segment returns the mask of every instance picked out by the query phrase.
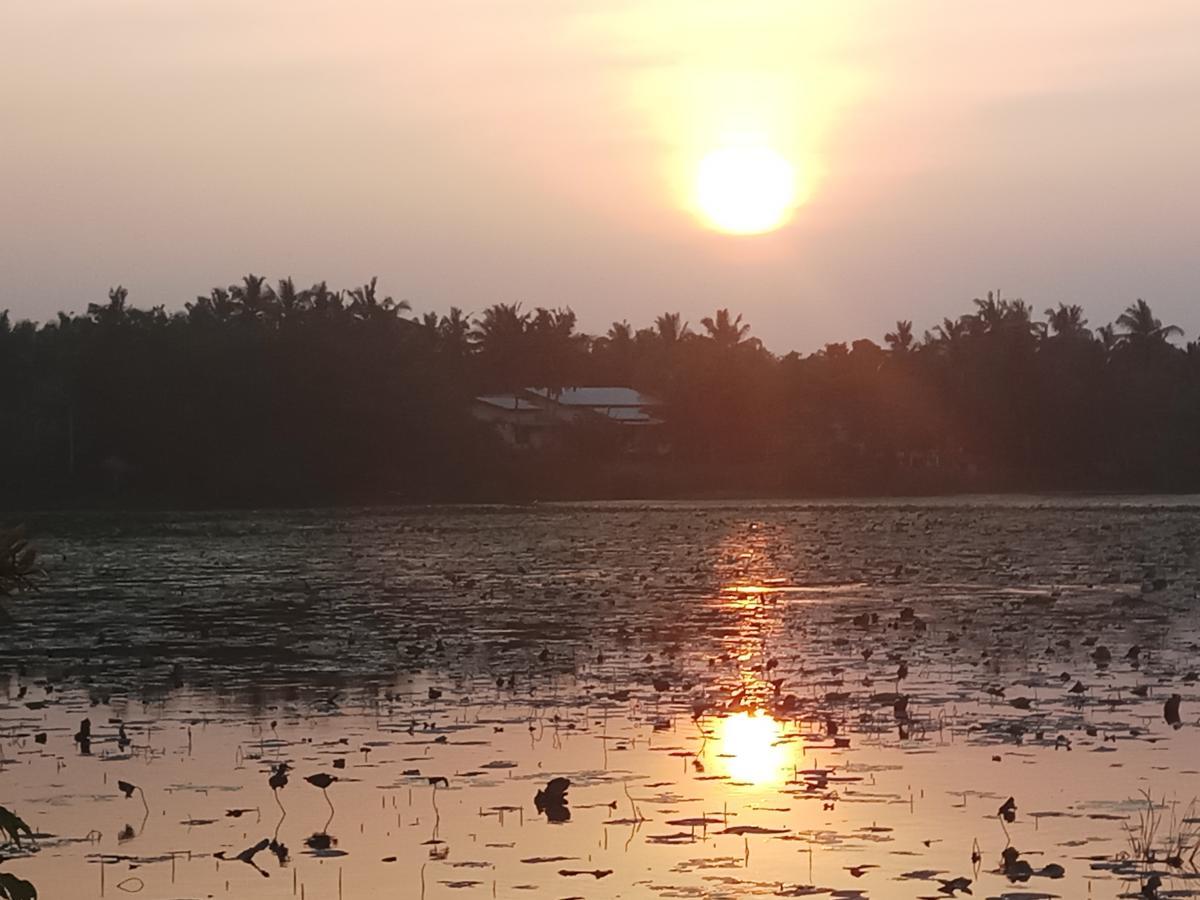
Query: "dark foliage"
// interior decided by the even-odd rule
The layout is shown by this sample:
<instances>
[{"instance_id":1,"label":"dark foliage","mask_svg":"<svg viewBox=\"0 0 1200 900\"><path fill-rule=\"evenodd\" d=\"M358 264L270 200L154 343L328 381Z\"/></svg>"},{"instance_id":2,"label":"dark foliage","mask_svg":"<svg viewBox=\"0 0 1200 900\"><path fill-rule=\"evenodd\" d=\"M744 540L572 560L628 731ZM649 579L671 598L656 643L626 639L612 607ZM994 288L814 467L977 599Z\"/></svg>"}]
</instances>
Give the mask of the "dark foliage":
<instances>
[{"instance_id":1,"label":"dark foliage","mask_svg":"<svg viewBox=\"0 0 1200 900\"><path fill-rule=\"evenodd\" d=\"M10 529L0 528L0 598L20 590L27 590L32 586L34 577L37 573L36 562L36 551L25 538L23 528Z\"/></svg>"},{"instance_id":2,"label":"dark foliage","mask_svg":"<svg viewBox=\"0 0 1200 900\"><path fill-rule=\"evenodd\" d=\"M407 304L377 295L375 281L345 292L247 276L240 284L212 290L176 312L131 307L121 287L106 302L41 325L0 319L0 505L95 502L225 504L508 499L579 496L885 493L1036 489L1194 490L1200 480L1200 344L1171 344L1179 329L1161 323L1141 299L1110 325L1091 331L1078 306L1058 305L1040 322L1027 304L989 293L966 314L915 337L911 321L899 321L880 344L866 339L778 357L766 351L739 316L720 309L694 332L674 313L639 331L622 321L597 338L579 333L572 311L496 304L475 315L409 316ZM633 458L603 435L582 433L551 454L515 452L469 415L471 397L533 384L560 387L590 385L633 385L663 399L667 455Z\"/></svg>"}]
</instances>

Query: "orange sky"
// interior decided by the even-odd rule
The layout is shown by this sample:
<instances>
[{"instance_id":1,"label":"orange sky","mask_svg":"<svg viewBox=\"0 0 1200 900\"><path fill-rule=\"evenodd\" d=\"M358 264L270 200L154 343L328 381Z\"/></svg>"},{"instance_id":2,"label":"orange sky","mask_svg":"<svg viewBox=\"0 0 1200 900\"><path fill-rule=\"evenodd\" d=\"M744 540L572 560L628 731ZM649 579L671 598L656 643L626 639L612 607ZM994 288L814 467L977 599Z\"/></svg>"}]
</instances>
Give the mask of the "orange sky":
<instances>
[{"instance_id":1,"label":"orange sky","mask_svg":"<svg viewBox=\"0 0 1200 900\"><path fill-rule=\"evenodd\" d=\"M805 2L801 0L521 0L408 4L389 0L58 0L0 3L0 33L8 38L0 90L0 268L6 273L0 307L34 319L85 306L120 281L140 304L179 306L192 295L250 272L346 285L378 274L385 290L421 310L509 301L575 307L585 328L603 331L614 318L644 323L661 310L680 309L693 322L719 305L741 310L772 349L813 348L828 340L881 335L897 317L914 318L918 331L992 287L1044 307L1060 301L1083 303L1096 324L1139 295L1195 337L1200 324L1194 247L1200 219L1200 6L1192 2L1095 3ZM714 232L696 214L694 183L698 161L732 134L752 134L792 163L804 198L787 225L763 236L737 237Z\"/></svg>"}]
</instances>

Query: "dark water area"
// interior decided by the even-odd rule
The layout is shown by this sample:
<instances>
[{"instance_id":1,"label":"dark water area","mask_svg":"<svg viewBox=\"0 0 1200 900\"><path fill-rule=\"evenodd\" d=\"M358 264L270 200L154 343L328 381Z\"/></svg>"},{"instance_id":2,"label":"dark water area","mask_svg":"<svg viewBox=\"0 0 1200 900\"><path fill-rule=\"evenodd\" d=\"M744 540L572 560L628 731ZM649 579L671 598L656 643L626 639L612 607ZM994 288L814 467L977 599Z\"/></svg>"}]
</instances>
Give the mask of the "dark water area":
<instances>
[{"instance_id":1,"label":"dark water area","mask_svg":"<svg viewBox=\"0 0 1200 900\"><path fill-rule=\"evenodd\" d=\"M1200 887L1191 854L1200 839L1197 717L1200 712L1200 502L1192 498L1027 498L808 504L670 503L170 514L46 514L28 521L47 573L40 591L13 600L0 639L0 805L20 814L39 837L3 849L1 868L37 883L42 896L265 897L950 897L1151 896L1190 896ZM78 739L83 718L91 722L89 754ZM570 781L564 804L550 780Z\"/></svg>"}]
</instances>

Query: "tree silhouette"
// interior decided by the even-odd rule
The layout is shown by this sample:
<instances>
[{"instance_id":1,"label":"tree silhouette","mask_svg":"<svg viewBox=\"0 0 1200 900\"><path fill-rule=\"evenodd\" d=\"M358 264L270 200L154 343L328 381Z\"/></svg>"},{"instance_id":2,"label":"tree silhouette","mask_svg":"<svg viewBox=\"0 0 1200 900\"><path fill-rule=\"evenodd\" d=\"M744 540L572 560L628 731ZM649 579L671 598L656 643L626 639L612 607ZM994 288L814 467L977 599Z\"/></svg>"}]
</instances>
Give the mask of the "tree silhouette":
<instances>
[{"instance_id":1,"label":"tree silhouette","mask_svg":"<svg viewBox=\"0 0 1200 900\"><path fill-rule=\"evenodd\" d=\"M532 384L526 376L530 371L529 342L526 337L531 315L521 311L521 304L498 303L484 309L480 317L476 320L472 334L474 345L477 349L482 373L494 388L511 391Z\"/></svg>"},{"instance_id":2,"label":"tree silhouette","mask_svg":"<svg viewBox=\"0 0 1200 900\"><path fill-rule=\"evenodd\" d=\"M914 343L912 324L911 320L899 320L896 324L895 330L885 335L885 341L894 354L906 353L913 349Z\"/></svg>"},{"instance_id":3,"label":"tree silhouette","mask_svg":"<svg viewBox=\"0 0 1200 900\"><path fill-rule=\"evenodd\" d=\"M381 300L377 296L377 278L373 276L369 282L348 292L350 299L348 310L351 317L367 323L392 322L396 320L401 312L409 311L411 308L408 302L403 300L398 302L388 295Z\"/></svg>"},{"instance_id":4,"label":"tree silhouette","mask_svg":"<svg viewBox=\"0 0 1200 900\"><path fill-rule=\"evenodd\" d=\"M1090 338L1091 333L1087 326L1087 320L1084 316L1082 307L1078 305L1068 305L1060 302L1056 308L1048 308L1045 312L1049 331L1052 335L1063 339L1078 340Z\"/></svg>"},{"instance_id":5,"label":"tree silhouette","mask_svg":"<svg viewBox=\"0 0 1200 900\"><path fill-rule=\"evenodd\" d=\"M664 313L655 318L654 333L658 339L668 346L672 346L681 342L691 335L688 323L682 320L681 314L677 312Z\"/></svg>"},{"instance_id":6,"label":"tree silhouette","mask_svg":"<svg viewBox=\"0 0 1200 900\"><path fill-rule=\"evenodd\" d=\"M701 319L701 323L710 339L721 349L734 349L749 340L750 328L748 324L743 323L741 314L732 317L727 307L716 311L715 317L705 317Z\"/></svg>"},{"instance_id":7,"label":"tree silhouette","mask_svg":"<svg viewBox=\"0 0 1200 900\"><path fill-rule=\"evenodd\" d=\"M1058 303L1036 320L1029 305L992 291L916 337L912 320L900 319L882 341L830 342L814 353L768 353L740 314L720 308L693 335L678 312L662 312L640 329L622 319L595 338L581 332L570 308L498 302L471 316L458 308L409 317L409 306L381 293L376 278L345 291L250 275L195 297L178 311L133 305L119 285L80 315L63 313L41 325L0 314L0 496L12 503L300 503L655 494L866 492L1032 489L1200 489L1200 343L1172 344L1180 329L1160 321L1142 299L1093 331L1080 306ZM510 447L470 413L479 394L587 386L631 386L661 401L654 414L665 423L640 457L611 436L565 441L540 453Z\"/></svg>"},{"instance_id":8,"label":"tree silhouette","mask_svg":"<svg viewBox=\"0 0 1200 900\"><path fill-rule=\"evenodd\" d=\"M1164 325L1153 313L1150 307L1144 300L1139 298L1124 310L1116 320L1115 325L1123 331L1122 342L1131 345L1165 344L1170 337L1183 335L1183 330L1175 325Z\"/></svg>"}]
</instances>

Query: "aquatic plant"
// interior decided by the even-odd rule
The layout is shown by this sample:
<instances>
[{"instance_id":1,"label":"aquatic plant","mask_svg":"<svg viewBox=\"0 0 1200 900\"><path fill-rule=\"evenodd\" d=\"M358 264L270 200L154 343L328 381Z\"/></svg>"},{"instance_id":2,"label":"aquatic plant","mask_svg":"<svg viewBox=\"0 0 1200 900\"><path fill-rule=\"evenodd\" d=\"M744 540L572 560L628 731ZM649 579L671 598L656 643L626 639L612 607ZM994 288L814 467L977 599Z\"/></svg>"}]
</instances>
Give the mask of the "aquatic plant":
<instances>
[{"instance_id":1,"label":"aquatic plant","mask_svg":"<svg viewBox=\"0 0 1200 900\"><path fill-rule=\"evenodd\" d=\"M135 791L138 793L146 813L149 814L149 809L144 792L141 787L125 781L119 780L117 784L119 790L126 799L130 799Z\"/></svg>"},{"instance_id":2,"label":"aquatic plant","mask_svg":"<svg viewBox=\"0 0 1200 900\"><path fill-rule=\"evenodd\" d=\"M35 887L29 882L7 873L0 872L0 900L37 900L38 895Z\"/></svg>"},{"instance_id":3,"label":"aquatic plant","mask_svg":"<svg viewBox=\"0 0 1200 900\"><path fill-rule=\"evenodd\" d=\"M1137 826L1125 825L1131 858L1141 861L1153 861L1155 857L1154 843L1161 820L1161 816L1148 791L1142 790L1141 794L1145 801L1144 807L1138 809Z\"/></svg>"},{"instance_id":4,"label":"aquatic plant","mask_svg":"<svg viewBox=\"0 0 1200 900\"><path fill-rule=\"evenodd\" d=\"M1164 704L1164 720L1175 729L1182 728L1182 719L1180 714L1181 696L1177 693L1171 695Z\"/></svg>"},{"instance_id":5,"label":"aquatic plant","mask_svg":"<svg viewBox=\"0 0 1200 900\"><path fill-rule=\"evenodd\" d=\"M255 844L240 851L236 856L230 857L223 851L219 851L213 855L220 860L230 859L246 863L256 870L263 878L269 877L269 873L264 870L254 861L254 857L260 852L271 847L274 841L268 838L263 838Z\"/></svg>"},{"instance_id":6,"label":"aquatic plant","mask_svg":"<svg viewBox=\"0 0 1200 900\"><path fill-rule=\"evenodd\" d=\"M23 527L0 529L0 600L17 592L30 590L33 586L33 579L38 573L36 562L37 551L30 545L25 537ZM0 622L7 616L2 606L0 606Z\"/></svg>"},{"instance_id":7,"label":"aquatic plant","mask_svg":"<svg viewBox=\"0 0 1200 900\"><path fill-rule=\"evenodd\" d=\"M1144 789L1141 794L1145 802L1138 810L1136 826L1125 825L1131 858L1139 862L1152 863L1160 861L1175 869L1187 867L1196 870L1195 858L1200 849L1200 819L1196 814L1197 801L1193 799L1186 807L1182 816L1178 816L1175 803L1171 807L1171 818L1167 824L1165 836L1159 842L1159 835L1164 823L1162 810L1168 805L1165 797L1156 805L1150 793Z\"/></svg>"},{"instance_id":8,"label":"aquatic plant","mask_svg":"<svg viewBox=\"0 0 1200 900\"><path fill-rule=\"evenodd\" d=\"M1178 816L1176 805L1172 804L1171 820L1168 829L1164 847L1166 855L1164 860L1168 866L1179 869L1186 866L1197 871L1195 859L1200 849L1200 820L1197 816L1197 800L1193 799L1184 810L1182 816Z\"/></svg>"},{"instance_id":9,"label":"aquatic plant","mask_svg":"<svg viewBox=\"0 0 1200 900\"><path fill-rule=\"evenodd\" d=\"M11 843L17 848L21 848L21 835L33 840L33 831L18 815L0 805L0 836L4 843ZM38 895L34 885L9 873L0 872L0 900L36 900Z\"/></svg>"},{"instance_id":10,"label":"aquatic plant","mask_svg":"<svg viewBox=\"0 0 1200 900\"><path fill-rule=\"evenodd\" d=\"M21 837L22 833L32 840L33 834L29 826L17 815L4 807L0 805L0 837L3 837L5 842L12 842L17 848L21 848Z\"/></svg>"},{"instance_id":11,"label":"aquatic plant","mask_svg":"<svg viewBox=\"0 0 1200 900\"><path fill-rule=\"evenodd\" d=\"M327 831L336 813L331 800L326 789L338 780L336 776L329 775L328 773L318 773L313 775L305 776L305 781L320 789L329 807L330 815L324 827L323 831Z\"/></svg>"},{"instance_id":12,"label":"aquatic plant","mask_svg":"<svg viewBox=\"0 0 1200 900\"><path fill-rule=\"evenodd\" d=\"M537 791L534 800L537 811L546 815L548 821L552 823L563 823L570 820L571 814L568 804L567 792L570 786L570 781L562 777L555 777L548 782L545 788Z\"/></svg>"}]
</instances>

